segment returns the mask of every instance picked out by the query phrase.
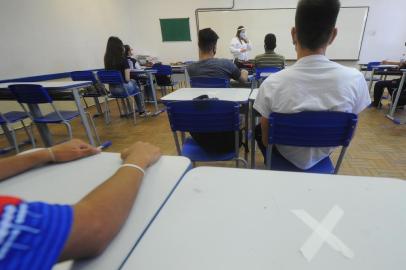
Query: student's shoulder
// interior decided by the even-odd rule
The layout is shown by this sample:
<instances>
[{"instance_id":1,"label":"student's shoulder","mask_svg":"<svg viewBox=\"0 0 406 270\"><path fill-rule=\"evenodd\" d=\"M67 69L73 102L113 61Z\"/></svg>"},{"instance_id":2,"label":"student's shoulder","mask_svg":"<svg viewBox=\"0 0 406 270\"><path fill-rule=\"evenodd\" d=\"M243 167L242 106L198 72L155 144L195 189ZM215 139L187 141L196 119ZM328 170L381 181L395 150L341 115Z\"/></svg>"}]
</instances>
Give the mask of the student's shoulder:
<instances>
[{"instance_id":1,"label":"student's shoulder","mask_svg":"<svg viewBox=\"0 0 406 270\"><path fill-rule=\"evenodd\" d=\"M364 75L357 69L353 67L344 66L344 65L334 62L334 64L336 67L338 76L342 76L343 77L357 79L364 78Z\"/></svg>"}]
</instances>

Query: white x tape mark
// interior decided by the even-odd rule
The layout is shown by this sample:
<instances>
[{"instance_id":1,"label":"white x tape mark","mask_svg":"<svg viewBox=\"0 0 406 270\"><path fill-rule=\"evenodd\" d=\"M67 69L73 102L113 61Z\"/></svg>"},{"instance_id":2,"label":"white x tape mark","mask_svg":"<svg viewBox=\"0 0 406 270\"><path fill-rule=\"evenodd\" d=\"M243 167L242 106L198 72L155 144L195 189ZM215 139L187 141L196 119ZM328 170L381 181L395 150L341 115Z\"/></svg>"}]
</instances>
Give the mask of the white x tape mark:
<instances>
[{"instance_id":1,"label":"white x tape mark","mask_svg":"<svg viewBox=\"0 0 406 270\"><path fill-rule=\"evenodd\" d=\"M312 234L303 245L300 250L305 258L310 262L318 252L321 248L325 242L329 244L331 248L340 253L344 256L350 259L354 257L354 252L349 248L337 237L331 233L339 221L343 217L344 211L340 207L336 205L330 211L326 216L320 223L305 211L301 209L299 210L291 210L293 214L294 214L313 230Z\"/></svg>"}]
</instances>

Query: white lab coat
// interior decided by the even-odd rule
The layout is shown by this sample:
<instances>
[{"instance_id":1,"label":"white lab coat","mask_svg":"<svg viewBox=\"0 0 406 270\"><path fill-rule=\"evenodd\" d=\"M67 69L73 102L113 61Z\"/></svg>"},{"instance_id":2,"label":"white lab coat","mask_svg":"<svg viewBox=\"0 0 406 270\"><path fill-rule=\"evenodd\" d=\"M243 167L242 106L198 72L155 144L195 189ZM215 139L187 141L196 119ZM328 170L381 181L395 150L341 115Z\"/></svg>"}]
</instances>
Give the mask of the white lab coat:
<instances>
[{"instance_id":1,"label":"white lab coat","mask_svg":"<svg viewBox=\"0 0 406 270\"><path fill-rule=\"evenodd\" d=\"M233 55L234 60L235 59L238 59L244 61L248 61L249 59L248 52L252 50L253 47L251 42L247 43L246 43L243 41L239 42L241 41L236 37L234 37L231 41L230 47L230 51ZM242 52L239 50L244 49L248 50L246 52Z\"/></svg>"}]
</instances>

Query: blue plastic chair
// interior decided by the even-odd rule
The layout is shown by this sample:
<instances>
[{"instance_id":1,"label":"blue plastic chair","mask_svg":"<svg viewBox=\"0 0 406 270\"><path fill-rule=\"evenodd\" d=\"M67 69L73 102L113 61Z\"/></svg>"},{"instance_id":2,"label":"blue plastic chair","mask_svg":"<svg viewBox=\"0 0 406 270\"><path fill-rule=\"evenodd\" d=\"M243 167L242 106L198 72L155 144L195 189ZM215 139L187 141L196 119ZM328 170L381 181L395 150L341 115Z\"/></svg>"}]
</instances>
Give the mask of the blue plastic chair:
<instances>
[{"instance_id":1,"label":"blue plastic chair","mask_svg":"<svg viewBox=\"0 0 406 270\"><path fill-rule=\"evenodd\" d=\"M336 174L340 167L346 151L354 134L357 123L357 115L351 113L326 111L314 112L303 112L290 114L272 113L269 118L269 131L267 153L267 168L274 170L317 173ZM342 146L341 152L335 167L334 167L330 157L326 157L311 168L306 170L299 169L279 154L272 151L274 144L304 147L335 147Z\"/></svg>"},{"instance_id":2,"label":"blue plastic chair","mask_svg":"<svg viewBox=\"0 0 406 270\"><path fill-rule=\"evenodd\" d=\"M170 65L164 65L160 63L159 63L152 65L152 69L157 70L157 72L155 75L157 85L160 86L161 91L163 96L167 94L167 87L171 87L172 91L174 90L174 86L178 84L178 82L173 82L172 77L173 73L172 68Z\"/></svg>"},{"instance_id":3,"label":"blue plastic chair","mask_svg":"<svg viewBox=\"0 0 406 270\"><path fill-rule=\"evenodd\" d=\"M20 104L23 109L30 117L33 122L37 124L63 124L67 129L68 134L70 139L72 139L72 128L69 122L81 114L77 111L62 111L58 110L54 104L52 99L45 88L40 85L32 84L17 84L9 86L9 90L12 92L16 99ZM30 114L24 104L48 104L53 108L53 112L40 117L35 117ZM94 123L92 118L88 112L86 112L94 132L100 145L100 140Z\"/></svg>"},{"instance_id":4,"label":"blue plastic chair","mask_svg":"<svg viewBox=\"0 0 406 270\"><path fill-rule=\"evenodd\" d=\"M135 100L130 101L130 97L136 96L141 94L141 92L129 93L125 86L125 82L120 71L112 70L105 70L103 71L98 71L97 76L100 82L104 84L108 84L110 88L113 87L118 87L123 89L122 93L124 94L120 95L116 94L110 91L110 97L116 99L116 100L121 99L123 104L124 111L124 115L128 115L132 110L134 124L136 124L136 113ZM123 115L120 106L117 101L118 106L120 115ZM129 109L128 105L129 103Z\"/></svg>"},{"instance_id":5,"label":"blue plastic chair","mask_svg":"<svg viewBox=\"0 0 406 270\"><path fill-rule=\"evenodd\" d=\"M101 110L98 98L103 96L104 100L104 114L106 124L110 124L110 110L108 104L108 94L107 90L104 85L99 82L96 77L93 71L74 71L70 73L72 81L92 81L93 85L89 87L85 88L86 92L82 95L85 103L88 108L85 97L94 98L97 109L100 113L103 113Z\"/></svg>"},{"instance_id":6,"label":"blue plastic chair","mask_svg":"<svg viewBox=\"0 0 406 270\"><path fill-rule=\"evenodd\" d=\"M282 70L282 68L276 67L263 67L261 68L256 68L255 71L255 76L256 80L265 79L267 78L267 76L263 76L260 74L267 73L276 73Z\"/></svg>"},{"instance_id":7,"label":"blue plastic chair","mask_svg":"<svg viewBox=\"0 0 406 270\"><path fill-rule=\"evenodd\" d=\"M10 131L13 143L13 145L12 145L17 153L19 153L19 146L20 146L17 140L16 133L16 132L13 126L17 123L20 122L24 128L24 129L26 133L29 138L33 148L35 148L35 141L32 130L32 125L30 124L28 129L24 122L25 119L29 118L29 116L26 112L16 111L9 111L11 112L3 113L5 114L0 113L0 126L5 127ZM1 154L4 150L0 150ZM7 152L10 150L7 150L3 152Z\"/></svg>"},{"instance_id":8,"label":"blue plastic chair","mask_svg":"<svg viewBox=\"0 0 406 270\"><path fill-rule=\"evenodd\" d=\"M190 84L192 88L229 88L230 86L230 80L228 79L220 78L200 77L191 77L190 80Z\"/></svg>"},{"instance_id":9,"label":"blue plastic chair","mask_svg":"<svg viewBox=\"0 0 406 270\"><path fill-rule=\"evenodd\" d=\"M239 114L239 104L231 101L211 100L196 100L194 101L186 101L172 102L167 104L167 111L170 124L173 134L178 154L187 157L193 162L227 161L235 159L237 168L240 161L247 167L247 162L243 159L239 157L239 131L241 120ZM228 153L222 154L209 153L199 146L193 138L185 138L184 132L227 132L235 132L235 150ZM179 142L178 133L181 132L181 143Z\"/></svg>"}]
</instances>

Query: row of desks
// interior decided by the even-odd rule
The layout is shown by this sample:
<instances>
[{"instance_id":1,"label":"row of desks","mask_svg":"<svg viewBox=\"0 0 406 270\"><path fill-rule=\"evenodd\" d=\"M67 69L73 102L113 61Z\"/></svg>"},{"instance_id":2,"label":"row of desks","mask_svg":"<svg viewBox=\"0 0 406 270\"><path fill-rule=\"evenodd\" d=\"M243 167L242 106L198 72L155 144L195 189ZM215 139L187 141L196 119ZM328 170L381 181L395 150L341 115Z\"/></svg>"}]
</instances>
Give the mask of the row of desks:
<instances>
[{"instance_id":1,"label":"row of desks","mask_svg":"<svg viewBox=\"0 0 406 270\"><path fill-rule=\"evenodd\" d=\"M164 156L147 171L134 206L127 221L121 231L102 255L94 259L57 265L54 269L142 269L146 270L195 269L402 269L406 266L406 235L404 231L406 224L406 184L403 180L381 178L311 174L222 168L201 167L190 170L190 161L185 158ZM121 163L119 154L103 153L88 158L64 164L50 165L30 171L0 183L0 189L3 194L18 196L31 201L39 200L48 202L73 204L114 173Z\"/></svg>"}]
</instances>

